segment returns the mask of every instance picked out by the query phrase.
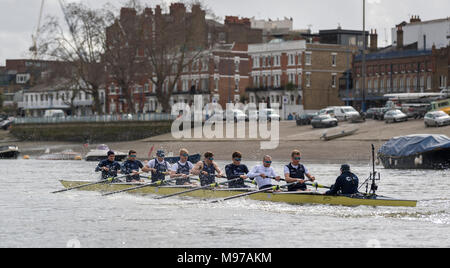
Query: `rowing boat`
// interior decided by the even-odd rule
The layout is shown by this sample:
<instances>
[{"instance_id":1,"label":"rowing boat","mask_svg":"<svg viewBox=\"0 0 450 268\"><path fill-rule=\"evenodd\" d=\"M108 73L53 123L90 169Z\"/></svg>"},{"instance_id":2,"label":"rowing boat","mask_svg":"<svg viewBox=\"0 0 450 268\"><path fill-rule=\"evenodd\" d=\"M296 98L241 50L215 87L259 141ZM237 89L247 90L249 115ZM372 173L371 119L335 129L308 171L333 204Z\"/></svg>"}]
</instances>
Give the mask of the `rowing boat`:
<instances>
[{"instance_id":1,"label":"rowing boat","mask_svg":"<svg viewBox=\"0 0 450 268\"><path fill-rule=\"evenodd\" d=\"M281 192L277 193L259 193L246 197L253 200L295 204L318 204L348 206L371 206L376 207L380 206L395 207L416 207L418 201L408 200L400 200L386 197L362 195L360 196L327 196L319 193L311 192ZM216 199L229 197L244 193L253 191L253 189L238 189L218 188L216 189L204 189L197 191L187 193L182 195L196 198L207 199ZM148 195L167 195L193 188L190 186L164 186L160 187L147 187L131 191L129 193ZM94 185L83 188L86 191L93 191L108 192L125 190L130 187L137 186L143 184L117 183L105 184ZM67 188L75 187L91 183L86 181L68 181L62 180L61 184Z\"/></svg>"}]
</instances>

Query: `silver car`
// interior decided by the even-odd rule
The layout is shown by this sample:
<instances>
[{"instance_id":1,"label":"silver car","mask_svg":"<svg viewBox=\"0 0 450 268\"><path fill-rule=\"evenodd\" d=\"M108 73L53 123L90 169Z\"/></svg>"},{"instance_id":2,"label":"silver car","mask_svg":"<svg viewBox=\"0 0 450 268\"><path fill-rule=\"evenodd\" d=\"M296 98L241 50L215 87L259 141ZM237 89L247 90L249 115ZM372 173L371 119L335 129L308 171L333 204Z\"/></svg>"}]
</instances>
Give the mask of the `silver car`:
<instances>
[{"instance_id":1,"label":"silver car","mask_svg":"<svg viewBox=\"0 0 450 268\"><path fill-rule=\"evenodd\" d=\"M393 123L397 122L401 122L408 121L408 116L399 110L391 110L385 113L384 119L386 123L387 124L391 122Z\"/></svg>"},{"instance_id":2,"label":"silver car","mask_svg":"<svg viewBox=\"0 0 450 268\"><path fill-rule=\"evenodd\" d=\"M439 127L443 126L450 125L450 116L444 112L442 111L437 111L433 112L430 112L425 115L424 122L426 127L434 126Z\"/></svg>"}]
</instances>

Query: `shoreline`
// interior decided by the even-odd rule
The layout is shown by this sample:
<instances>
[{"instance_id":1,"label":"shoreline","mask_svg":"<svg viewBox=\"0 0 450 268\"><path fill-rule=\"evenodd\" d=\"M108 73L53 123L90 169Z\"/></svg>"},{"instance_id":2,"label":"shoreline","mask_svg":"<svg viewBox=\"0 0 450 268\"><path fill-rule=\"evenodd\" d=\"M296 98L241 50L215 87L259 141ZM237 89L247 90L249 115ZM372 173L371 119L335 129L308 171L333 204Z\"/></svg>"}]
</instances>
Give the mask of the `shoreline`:
<instances>
[{"instance_id":1,"label":"shoreline","mask_svg":"<svg viewBox=\"0 0 450 268\"><path fill-rule=\"evenodd\" d=\"M164 149L167 156L172 152L175 157L181 148L189 149L190 154L203 153L207 151L213 151L216 159L222 161L231 160L231 156L234 151L242 151L244 160L255 161L261 160L265 154L271 155L275 161L289 161L292 150L297 149L301 151L304 163L311 163L338 164L357 162L370 162L372 156L371 145L375 144L376 152L385 142L394 137L415 134L440 134L450 136L450 126L439 128L425 128L422 120L411 120L405 123L391 124L386 124L382 121L369 120L361 124L341 123L338 128L322 129L314 129L310 126L296 126L295 121L281 121L279 127L279 146L273 150L260 150L261 141L268 141L261 139L191 139L177 140L173 138L171 134L167 134L141 140L124 142L110 142L106 144L113 150L127 152L131 149L138 151L138 159L149 160L148 155L150 148L154 145L153 157L158 149ZM71 149L84 155L88 152L81 143L59 142L35 142L4 140L7 135L3 134L0 140L0 145L13 144L19 146L22 155L27 154L33 158L42 154L46 148L50 148L52 152L56 152ZM325 133L331 134L355 128L359 130L353 135L329 141L323 141L319 138ZM93 149L97 144L91 144L88 149Z\"/></svg>"}]
</instances>

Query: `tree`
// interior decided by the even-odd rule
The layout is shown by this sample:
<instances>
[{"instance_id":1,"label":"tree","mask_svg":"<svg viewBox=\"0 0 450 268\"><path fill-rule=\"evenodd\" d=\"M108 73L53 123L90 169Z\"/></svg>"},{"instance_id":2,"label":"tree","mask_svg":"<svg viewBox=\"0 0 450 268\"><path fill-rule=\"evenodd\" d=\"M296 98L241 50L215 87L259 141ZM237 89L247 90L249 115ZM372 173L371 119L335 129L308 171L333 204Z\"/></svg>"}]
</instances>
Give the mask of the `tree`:
<instances>
[{"instance_id":1,"label":"tree","mask_svg":"<svg viewBox=\"0 0 450 268\"><path fill-rule=\"evenodd\" d=\"M133 7L141 5L135 0L132 8L122 8L120 16L111 27L107 28L107 44L104 59L107 65L108 71L114 81L122 89L122 94L128 105L128 110L133 113L136 109L133 105L133 89L144 81L150 81L154 87L158 101L162 106L164 112L170 112L170 99L179 81L182 74L207 53L208 48L214 40L208 40L208 29L205 18L206 13L198 3L192 5L191 12L187 12L184 4L179 3L171 4L170 13L164 13L159 5L153 10L149 8L142 8L137 10Z\"/></svg>"},{"instance_id":2,"label":"tree","mask_svg":"<svg viewBox=\"0 0 450 268\"><path fill-rule=\"evenodd\" d=\"M59 1L65 17L65 23L61 24L58 20L53 17L49 17L47 23L42 27L43 37L39 42L39 54L54 60L70 63L71 71L64 73L68 74L67 78L71 80L77 90L81 90L93 97L93 112L99 114L103 114L100 92L102 86L105 85L106 75L102 60L105 50L106 39L105 28L112 23L114 16L109 9L92 9L81 3L73 3L65 4L61 1ZM59 70L52 70L58 73Z\"/></svg>"}]
</instances>

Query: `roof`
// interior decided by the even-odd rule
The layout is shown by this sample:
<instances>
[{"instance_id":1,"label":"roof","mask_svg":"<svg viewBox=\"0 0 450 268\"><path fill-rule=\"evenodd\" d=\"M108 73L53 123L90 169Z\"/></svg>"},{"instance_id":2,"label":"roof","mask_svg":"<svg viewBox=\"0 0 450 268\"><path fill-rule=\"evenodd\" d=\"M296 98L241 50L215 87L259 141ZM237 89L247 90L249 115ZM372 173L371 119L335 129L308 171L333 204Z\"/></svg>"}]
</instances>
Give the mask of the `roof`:
<instances>
[{"instance_id":1,"label":"roof","mask_svg":"<svg viewBox=\"0 0 450 268\"><path fill-rule=\"evenodd\" d=\"M44 92L55 91L66 90L73 86L73 82L68 79L60 78L56 80L49 83L45 83L37 85L31 88L26 91L27 93L34 92Z\"/></svg>"},{"instance_id":2,"label":"roof","mask_svg":"<svg viewBox=\"0 0 450 268\"><path fill-rule=\"evenodd\" d=\"M432 54L432 50L390 50L392 51L383 52L371 53L366 55L366 60L381 60L399 58L415 57L428 56ZM362 55L358 55L355 57L355 61L361 61L362 59Z\"/></svg>"}]
</instances>

